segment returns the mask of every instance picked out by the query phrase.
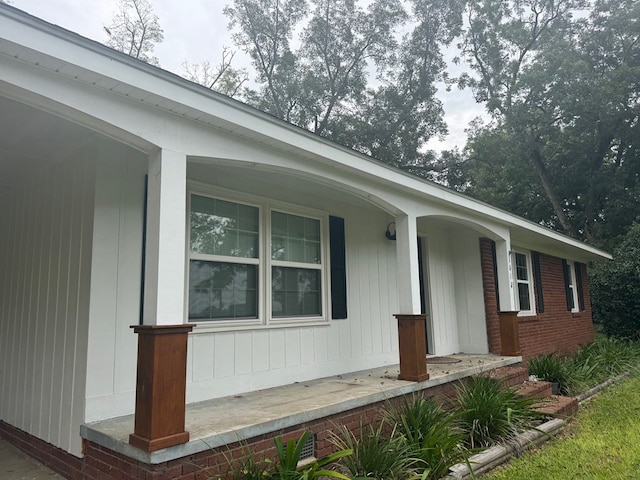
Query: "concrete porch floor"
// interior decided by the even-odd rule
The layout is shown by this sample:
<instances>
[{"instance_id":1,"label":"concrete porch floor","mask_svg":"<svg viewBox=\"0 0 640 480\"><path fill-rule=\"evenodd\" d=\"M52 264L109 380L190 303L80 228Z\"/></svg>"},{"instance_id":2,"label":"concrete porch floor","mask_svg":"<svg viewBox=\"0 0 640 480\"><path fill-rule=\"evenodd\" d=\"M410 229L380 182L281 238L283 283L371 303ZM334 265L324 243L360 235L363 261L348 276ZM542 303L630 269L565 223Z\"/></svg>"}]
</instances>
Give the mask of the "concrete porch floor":
<instances>
[{"instance_id":1,"label":"concrete porch floor","mask_svg":"<svg viewBox=\"0 0 640 480\"><path fill-rule=\"evenodd\" d=\"M157 464L201 452L212 448L246 439L384 400L457 380L486 371L520 362L522 357L458 354L445 357L450 363L430 363L427 358L429 380L420 383L398 380L399 369L398 365L340 375L196 403L188 404L186 411L186 429L190 434L190 441L185 444L149 453L133 447L128 443L129 434L134 431L134 416L130 415L81 426L81 434L84 438L147 464Z\"/></svg>"}]
</instances>

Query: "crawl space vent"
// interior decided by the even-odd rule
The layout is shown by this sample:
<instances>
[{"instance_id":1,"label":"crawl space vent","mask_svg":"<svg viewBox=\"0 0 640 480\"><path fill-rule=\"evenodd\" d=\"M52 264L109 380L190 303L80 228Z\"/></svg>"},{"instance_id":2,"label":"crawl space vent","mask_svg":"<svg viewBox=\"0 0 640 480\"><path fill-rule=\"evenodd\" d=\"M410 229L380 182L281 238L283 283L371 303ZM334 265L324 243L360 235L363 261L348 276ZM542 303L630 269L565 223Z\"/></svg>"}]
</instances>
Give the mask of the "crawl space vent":
<instances>
[{"instance_id":1,"label":"crawl space vent","mask_svg":"<svg viewBox=\"0 0 640 480\"><path fill-rule=\"evenodd\" d=\"M315 457L316 435L312 433L308 438L303 447L300 456L300 460L303 460Z\"/></svg>"}]
</instances>

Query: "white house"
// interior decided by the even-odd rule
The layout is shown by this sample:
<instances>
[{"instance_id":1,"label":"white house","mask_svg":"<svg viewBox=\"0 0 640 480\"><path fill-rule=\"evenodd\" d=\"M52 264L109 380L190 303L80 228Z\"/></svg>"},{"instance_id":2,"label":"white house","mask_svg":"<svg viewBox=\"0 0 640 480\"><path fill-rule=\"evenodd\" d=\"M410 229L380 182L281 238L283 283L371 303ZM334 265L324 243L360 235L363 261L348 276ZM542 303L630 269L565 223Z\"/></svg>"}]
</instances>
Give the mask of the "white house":
<instances>
[{"instance_id":1,"label":"white house","mask_svg":"<svg viewBox=\"0 0 640 480\"><path fill-rule=\"evenodd\" d=\"M398 313L423 323L428 354L493 352L481 242L493 246L497 310L542 317L542 294L534 282L537 253L570 266L568 292L575 299L571 314L585 313L582 338L590 334L590 307L584 305L586 274L578 265L594 260L610 258L608 254L493 207L406 174L183 79L5 5L0 5L0 425L10 426L81 457L80 425L135 412L138 338L131 325L177 327L188 341L184 379L188 403L380 366L399 363ZM582 342L565 329L567 348ZM141 448L153 447L154 438L143 438Z\"/></svg>"}]
</instances>

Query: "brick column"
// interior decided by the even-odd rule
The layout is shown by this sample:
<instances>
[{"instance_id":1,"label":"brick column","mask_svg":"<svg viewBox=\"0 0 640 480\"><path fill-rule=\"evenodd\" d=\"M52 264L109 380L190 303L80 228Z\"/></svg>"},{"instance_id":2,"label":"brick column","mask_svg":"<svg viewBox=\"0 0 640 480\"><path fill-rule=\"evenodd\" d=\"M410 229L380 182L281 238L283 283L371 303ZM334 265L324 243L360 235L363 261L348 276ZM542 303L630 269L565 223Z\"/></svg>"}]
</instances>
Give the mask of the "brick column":
<instances>
[{"instance_id":1,"label":"brick column","mask_svg":"<svg viewBox=\"0 0 640 480\"><path fill-rule=\"evenodd\" d=\"M187 349L188 334L194 325L142 325L132 327L138 335L138 347L135 420L134 433L130 435L129 443L135 447L149 452L188 442L190 434L185 431L185 404Z\"/></svg>"}]
</instances>

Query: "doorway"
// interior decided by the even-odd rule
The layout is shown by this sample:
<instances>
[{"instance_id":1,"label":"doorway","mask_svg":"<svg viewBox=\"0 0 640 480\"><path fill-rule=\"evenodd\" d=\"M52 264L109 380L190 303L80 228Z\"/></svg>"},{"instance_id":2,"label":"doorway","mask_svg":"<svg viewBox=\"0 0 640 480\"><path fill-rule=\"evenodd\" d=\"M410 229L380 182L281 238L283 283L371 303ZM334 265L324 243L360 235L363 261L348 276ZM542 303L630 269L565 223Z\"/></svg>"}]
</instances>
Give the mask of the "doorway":
<instances>
[{"instance_id":1,"label":"doorway","mask_svg":"<svg viewBox=\"0 0 640 480\"><path fill-rule=\"evenodd\" d=\"M418 246L418 260L419 276L420 296L421 314L426 314L426 323L425 327L426 339L426 344L427 354L433 354L433 332L430 308L429 282L427 244L427 238L419 236L417 240Z\"/></svg>"}]
</instances>

